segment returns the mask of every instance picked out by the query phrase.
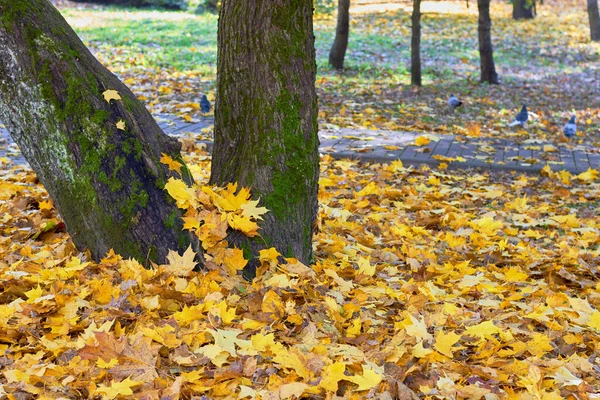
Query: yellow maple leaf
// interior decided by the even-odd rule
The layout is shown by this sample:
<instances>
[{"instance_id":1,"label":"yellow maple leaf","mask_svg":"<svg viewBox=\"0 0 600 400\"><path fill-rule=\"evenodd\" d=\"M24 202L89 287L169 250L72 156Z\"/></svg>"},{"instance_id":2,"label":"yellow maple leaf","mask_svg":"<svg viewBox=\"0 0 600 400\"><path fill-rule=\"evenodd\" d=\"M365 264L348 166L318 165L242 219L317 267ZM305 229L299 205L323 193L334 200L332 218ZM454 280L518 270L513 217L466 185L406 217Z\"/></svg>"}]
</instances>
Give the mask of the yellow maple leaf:
<instances>
[{"instance_id":1,"label":"yellow maple leaf","mask_svg":"<svg viewBox=\"0 0 600 400\"><path fill-rule=\"evenodd\" d=\"M581 222L578 219L576 215L572 214L567 214L569 215L564 215L552 216L551 219L559 223L564 226L566 226L572 228L578 228L581 226Z\"/></svg>"},{"instance_id":2,"label":"yellow maple leaf","mask_svg":"<svg viewBox=\"0 0 600 400\"><path fill-rule=\"evenodd\" d=\"M183 223L184 221L183 229L189 230L191 231L195 231L199 230L201 226L200 223L196 217L182 217Z\"/></svg>"},{"instance_id":3,"label":"yellow maple leaf","mask_svg":"<svg viewBox=\"0 0 600 400\"><path fill-rule=\"evenodd\" d=\"M194 197L194 193L192 188L190 188L181 180L171 177L165 185L165 189L173 199L175 199L176 203L179 208L187 208L190 206L195 208L197 205L196 199Z\"/></svg>"},{"instance_id":4,"label":"yellow maple leaf","mask_svg":"<svg viewBox=\"0 0 600 400\"><path fill-rule=\"evenodd\" d=\"M502 221L495 221L493 217L487 216L474 220L470 223L472 227L482 234L489 235L495 235L503 226Z\"/></svg>"},{"instance_id":5,"label":"yellow maple leaf","mask_svg":"<svg viewBox=\"0 0 600 400\"><path fill-rule=\"evenodd\" d=\"M23 293L27 296L27 298L30 303L41 297L43 294L43 289L39 286L39 283L37 287Z\"/></svg>"},{"instance_id":6,"label":"yellow maple leaf","mask_svg":"<svg viewBox=\"0 0 600 400\"><path fill-rule=\"evenodd\" d=\"M275 291L271 290L264 295L261 308L263 312L271 313L275 313L282 314L284 311L284 306L282 301L279 295Z\"/></svg>"},{"instance_id":7,"label":"yellow maple leaf","mask_svg":"<svg viewBox=\"0 0 600 400\"><path fill-rule=\"evenodd\" d=\"M240 210L242 205L243 204L247 203L250 198L250 192L248 188L242 188L237 192L237 184L232 184L230 183L223 189L218 192L209 187L203 187L201 190L210 195L214 203L220 211L232 212Z\"/></svg>"},{"instance_id":8,"label":"yellow maple leaf","mask_svg":"<svg viewBox=\"0 0 600 400\"><path fill-rule=\"evenodd\" d=\"M591 168L588 168L588 170L584 172L577 175L577 179L584 182L591 182L598 179L599 175L599 171Z\"/></svg>"},{"instance_id":9,"label":"yellow maple leaf","mask_svg":"<svg viewBox=\"0 0 600 400\"><path fill-rule=\"evenodd\" d=\"M133 394L132 388L136 386L141 385L143 382L134 381L129 378L127 378L120 382L116 382L112 380L110 385L108 386L101 384L95 389L95 394L101 394L103 399L109 399L109 400L117 398L119 396L128 396Z\"/></svg>"},{"instance_id":10,"label":"yellow maple leaf","mask_svg":"<svg viewBox=\"0 0 600 400\"><path fill-rule=\"evenodd\" d=\"M476 123L471 123L467 126L466 130L467 132L467 136L472 137L480 137L482 133L480 124Z\"/></svg>"},{"instance_id":11,"label":"yellow maple leaf","mask_svg":"<svg viewBox=\"0 0 600 400\"><path fill-rule=\"evenodd\" d=\"M505 274L505 280L508 282L523 282L527 279L529 275L526 273L522 272L520 268L518 267L511 267Z\"/></svg>"},{"instance_id":12,"label":"yellow maple leaf","mask_svg":"<svg viewBox=\"0 0 600 400\"><path fill-rule=\"evenodd\" d=\"M300 398L305 390L309 388L308 384L301 382L291 382L293 383L284 384L279 387L278 391L279 399L287 399L291 397Z\"/></svg>"},{"instance_id":13,"label":"yellow maple leaf","mask_svg":"<svg viewBox=\"0 0 600 400\"><path fill-rule=\"evenodd\" d=\"M563 170L562 170L557 173L558 178L566 185L569 185L570 183L570 179L572 176L569 171Z\"/></svg>"},{"instance_id":14,"label":"yellow maple leaf","mask_svg":"<svg viewBox=\"0 0 600 400\"><path fill-rule=\"evenodd\" d=\"M533 355L540 357L548 352L554 350L550 338L546 334L540 333L533 333L531 340L527 342L527 350Z\"/></svg>"},{"instance_id":15,"label":"yellow maple leaf","mask_svg":"<svg viewBox=\"0 0 600 400\"><path fill-rule=\"evenodd\" d=\"M273 262L273 263L277 263L278 262L278 258L281 254L273 247L270 247L272 248L261 250L259 252L259 259L261 263L266 261L270 263Z\"/></svg>"},{"instance_id":16,"label":"yellow maple leaf","mask_svg":"<svg viewBox=\"0 0 600 400\"><path fill-rule=\"evenodd\" d=\"M227 361L229 357L229 353L218 344L209 344L194 351L197 353L203 355L210 359L211 361L216 367L221 368Z\"/></svg>"},{"instance_id":17,"label":"yellow maple leaf","mask_svg":"<svg viewBox=\"0 0 600 400\"><path fill-rule=\"evenodd\" d=\"M228 307L227 302L225 301L221 301L210 309L210 314L216 316L220 318L224 324L229 324L235 319L236 315L236 307Z\"/></svg>"},{"instance_id":18,"label":"yellow maple leaf","mask_svg":"<svg viewBox=\"0 0 600 400\"><path fill-rule=\"evenodd\" d=\"M106 102L107 101L109 104L111 100L121 100L121 96L119 95L118 91L110 89L103 92L103 96Z\"/></svg>"},{"instance_id":19,"label":"yellow maple leaf","mask_svg":"<svg viewBox=\"0 0 600 400\"><path fill-rule=\"evenodd\" d=\"M126 125L124 121L123 120L119 120L116 124L116 127L117 129L125 131L126 129Z\"/></svg>"},{"instance_id":20,"label":"yellow maple leaf","mask_svg":"<svg viewBox=\"0 0 600 400\"><path fill-rule=\"evenodd\" d=\"M262 215L270 211L265 207L257 207L259 200L249 201L247 203L241 204L242 216L249 218L252 218L256 220L262 220Z\"/></svg>"},{"instance_id":21,"label":"yellow maple leaf","mask_svg":"<svg viewBox=\"0 0 600 400\"><path fill-rule=\"evenodd\" d=\"M361 334L362 323L360 317L357 317L351 321L351 325L347 328L346 333L347 337L356 337Z\"/></svg>"},{"instance_id":22,"label":"yellow maple leaf","mask_svg":"<svg viewBox=\"0 0 600 400\"><path fill-rule=\"evenodd\" d=\"M450 358L454 357L452 352L459 349L453 349L452 346L457 343L461 336L453 332L445 333L441 331L436 334L435 340L434 349L440 353Z\"/></svg>"},{"instance_id":23,"label":"yellow maple leaf","mask_svg":"<svg viewBox=\"0 0 600 400\"><path fill-rule=\"evenodd\" d=\"M367 367L363 367L363 374L351 376L346 379L358 385L357 391L361 391L368 390L375 387L380 384L382 380L382 376L373 370Z\"/></svg>"},{"instance_id":24,"label":"yellow maple leaf","mask_svg":"<svg viewBox=\"0 0 600 400\"><path fill-rule=\"evenodd\" d=\"M345 369L345 364L339 361L324 367L321 374L322 378L319 384L319 386L328 391L333 392L338 391L338 385L339 381L347 379L347 377L344 373Z\"/></svg>"},{"instance_id":25,"label":"yellow maple leaf","mask_svg":"<svg viewBox=\"0 0 600 400\"><path fill-rule=\"evenodd\" d=\"M421 358L425 358L432 354L433 350L429 348L425 348L423 345L423 342L418 342L414 347L413 345L411 353L414 357Z\"/></svg>"},{"instance_id":26,"label":"yellow maple leaf","mask_svg":"<svg viewBox=\"0 0 600 400\"><path fill-rule=\"evenodd\" d=\"M184 255L179 255L178 251L169 250L167 257L168 263L165 268L174 275L177 276L184 277L188 275L194 269L197 264L194 260L197 254L193 250L190 244L183 254Z\"/></svg>"},{"instance_id":27,"label":"yellow maple leaf","mask_svg":"<svg viewBox=\"0 0 600 400\"><path fill-rule=\"evenodd\" d=\"M597 311L594 311L590 317L589 322L588 320L587 325L599 331L600 331L600 312L596 310Z\"/></svg>"},{"instance_id":28,"label":"yellow maple leaf","mask_svg":"<svg viewBox=\"0 0 600 400\"><path fill-rule=\"evenodd\" d=\"M179 162L174 160L168 155L164 153L161 154L160 162L168 166L169 170L179 172L177 173L181 174L181 168L182 164Z\"/></svg>"},{"instance_id":29,"label":"yellow maple leaf","mask_svg":"<svg viewBox=\"0 0 600 400\"><path fill-rule=\"evenodd\" d=\"M231 274L235 274L238 271L243 269L247 265L248 261L244 257L243 250L236 248L232 249L228 249L226 256L224 259L224 264L228 269Z\"/></svg>"},{"instance_id":30,"label":"yellow maple leaf","mask_svg":"<svg viewBox=\"0 0 600 400\"><path fill-rule=\"evenodd\" d=\"M418 146L422 146L427 145L430 143L430 139L424 136L420 136L415 139L415 145Z\"/></svg>"},{"instance_id":31,"label":"yellow maple leaf","mask_svg":"<svg viewBox=\"0 0 600 400\"><path fill-rule=\"evenodd\" d=\"M257 236L259 227L256 222L253 221L249 218L241 215L231 214L227 214L227 221L229 226L233 229L241 231L250 237Z\"/></svg>"},{"instance_id":32,"label":"yellow maple leaf","mask_svg":"<svg viewBox=\"0 0 600 400\"><path fill-rule=\"evenodd\" d=\"M485 321L477 325L470 326L465 330L465 334L483 339L483 338L490 337L495 334L499 334L503 331L501 329L494 325L492 321Z\"/></svg>"},{"instance_id":33,"label":"yellow maple leaf","mask_svg":"<svg viewBox=\"0 0 600 400\"><path fill-rule=\"evenodd\" d=\"M372 276L375 274L376 269L375 265L371 265L371 264L368 259L361 257L359 257L357 261L358 267L357 275L361 275Z\"/></svg>"},{"instance_id":34,"label":"yellow maple leaf","mask_svg":"<svg viewBox=\"0 0 600 400\"><path fill-rule=\"evenodd\" d=\"M52 210L53 207L52 202L48 201L40 201L39 203L39 207L40 211L45 211Z\"/></svg>"}]
</instances>

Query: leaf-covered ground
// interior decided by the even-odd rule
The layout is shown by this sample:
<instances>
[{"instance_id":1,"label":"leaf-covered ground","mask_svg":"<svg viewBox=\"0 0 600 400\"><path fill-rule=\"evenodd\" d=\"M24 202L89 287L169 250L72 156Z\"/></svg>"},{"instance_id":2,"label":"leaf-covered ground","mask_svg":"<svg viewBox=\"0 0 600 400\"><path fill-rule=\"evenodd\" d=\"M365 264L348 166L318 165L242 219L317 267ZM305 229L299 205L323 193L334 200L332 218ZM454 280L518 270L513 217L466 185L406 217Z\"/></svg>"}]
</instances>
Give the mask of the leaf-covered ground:
<instances>
[{"instance_id":1,"label":"leaf-covered ground","mask_svg":"<svg viewBox=\"0 0 600 400\"><path fill-rule=\"evenodd\" d=\"M589 42L588 18L584 2L577 0L546 1L538 6L538 17L531 21L515 21L511 19L511 6L505 2L493 2L492 11L495 58L502 85L498 86L479 85L476 2L454 1L423 1L422 55L425 87L417 91L410 87L409 65L410 57L410 7L403 3L386 11L382 8L356 7L352 9L350 41L346 60L347 70L340 74L327 68L328 51L333 39L335 21L332 16L318 15L315 22L321 126L355 127L460 134L470 126L477 125L483 136L498 137L510 136L514 140L541 139L560 140L563 125L573 112L577 115L580 131L577 142L600 146L600 44ZM208 14L196 16L187 13L114 9L67 8L63 11L76 30L102 61L121 76L155 112L181 113L192 117L197 115L200 94L207 93L213 100L215 80L217 16ZM526 130L506 129L523 103L527 103L531 112L537 114ZM465 101L465 106L456 113L449 113L445 103L451 92Z\"/></svg>"},{"instance_id":2,"label":"leaf-covered ground","mask_svg":"<svg viewBox=\"0 0 600 400\"><path fill-rule=\"evenodd\" d=\"M411 392L426 398L498 398L547 399L600 397L600 214L600 182L596 171L575 177L546 170L542 176L494 175L406 169L398 161L388 165L365 165L322 159L319 221L315 240L316 260L312 269L277 254L273 249L262 252L257 280L250 284L239 275L245 263L241 250L228 249L223 239L227 229L235 228L253 236L264 209L248 199L247 192L205 187L188 188L180 181L171 179L166 188L186 212L186 227L196 232L206 250L207 269L194 273L193 253L172 254L169 264L145 269L138 263L109 253L99 265L76 252L47 195L30 171L5 165L0 177L0 216L4 219L0 236L0 390L19 399L34 398L187 398L203 395L208 399L247 398L276 399L311 398L385 399L410 398ZM186 157L198 182L207 182L209 159L203 151L196 149ZM174 170L178 164L165 158Z\"/></svg>"},{"instance_id":3,"label":"leaf-covered ground","mask_svg":"<svg viewBox=\"0 0 600 400\"><path fill-rule=\"evenodd\" d=\"M49 198L31 171L0 158L0 395L16 399L115 398L404 399L415 395L426 398L600 399L600 181L597 170L574 176L545 169L540 177L511 174L482 175L469 172L404 168L400 162L380 166L322 158L314 265L309 268L270 250L263 251L257 279L250 284L239 275L245 263L240 250L226 248L223 238L228 228L254 235L264 209L243 191L206 187L210 158L204 151L187 142L186 160L200 186L191 189L172 179L166 188L186 211L185 226L198 234L206 251L206 270L194 271L193 253L172 254L168 264L148 269L111 253L99 264L75 250ZM446 2L448 13L424 15L427 86L416 93L407 86L408 14L401 10L393 14L358 14L353 19L355 38L349 56L350 70L341 75L323 68L334 22L322 16L316 25L320 70L321 122L341 126L405 127L430 132L453 132L475 119L484 135L507 135L506 123L524 97L540 117L528 130L511 132L521 138L558 135L557 128L573 107L584 124L579 140L597 143L598 103L592 95L597 88L598 46L587 43L587 27L582 5L572 8L546 1L537 20L517 24L509 20L508 6L494 4L495 32L503 86L478 86L473 8L465 14L463 4ZM64 11L103 61L127 80L153 110L196 115L198 92L213 92L216 17L177 13L87 9ZM443 110L448 90L460 95L469 105L453 116ZM174 170L178 164L166 158L162 160Z\"/></svg>"}]
</instances>

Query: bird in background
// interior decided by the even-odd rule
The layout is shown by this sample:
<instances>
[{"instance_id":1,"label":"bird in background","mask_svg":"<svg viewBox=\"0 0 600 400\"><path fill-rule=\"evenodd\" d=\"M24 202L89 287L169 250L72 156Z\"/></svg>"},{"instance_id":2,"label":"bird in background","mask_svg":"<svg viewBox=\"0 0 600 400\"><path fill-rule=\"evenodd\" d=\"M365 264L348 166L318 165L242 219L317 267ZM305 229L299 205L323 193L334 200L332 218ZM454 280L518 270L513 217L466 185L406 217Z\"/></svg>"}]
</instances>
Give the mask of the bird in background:
<instances>
[{"instance_id":1,"label":"bird in background","mask_svg":"<svg viewBox=\"0 0 600 400\"><path fill-rule=\"evenodd\" d=\"M207 113L210 111L211 105L205 94L203 95L202 96L200 102L200 106L202 113L206 114Z\"/></svg>"},{"instance_id":2,"label":"bird in background","mask_svg":"<svg viewBox=\"0 0 600 400\"><path fill-rule=\"evenodd\" d=\"M448 106L453 110L459 107L463 104L454 94L451 94L448 100Z\"/></svg>"},{"instance_id":3,"label":"bird in background","mask_svg":"<svg viewBox=\"0 0 600 400\"><path fill-rule=\"evenodd\" d=\"M521 110L516 116L514 121L509 124L510 128L511 127L518 125L524 126L528 119L528 112L526 106L526 104L523 104L523 106Z\"/></svg>"},{"instance_id":4,"label":"bird in background","mask_svg":"<svg viewBox=\"0 0 600 400\"><path fill-rule=\"evenodd\" d=\"M565 125L563 129L564 136L568 138L573 138L576 134L577 130L577 126L575 121L576 117L574 114L570 119Z\"/></svg>"}]
</instances>

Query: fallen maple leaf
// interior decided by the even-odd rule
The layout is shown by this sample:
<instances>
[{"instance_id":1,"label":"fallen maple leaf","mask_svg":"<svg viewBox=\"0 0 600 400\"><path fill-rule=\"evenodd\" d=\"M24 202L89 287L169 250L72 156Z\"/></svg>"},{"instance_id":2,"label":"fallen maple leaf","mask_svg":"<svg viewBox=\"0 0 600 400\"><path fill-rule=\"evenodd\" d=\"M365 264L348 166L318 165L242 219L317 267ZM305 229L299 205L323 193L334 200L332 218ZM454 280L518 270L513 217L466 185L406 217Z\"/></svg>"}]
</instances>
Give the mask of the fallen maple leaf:
<instances>
[{"instance_id":1,"label":"fallen maple leaf","mask_svg":"<svg viewBox=\"0 0 600 400\"><path fill-rule=\"evenodd\" d=\"M121 100L121 97L117 91L115 90L110 89L103 92L104 99L106 100L109 104L111 100Z\"/></svg>"}]
</instances>

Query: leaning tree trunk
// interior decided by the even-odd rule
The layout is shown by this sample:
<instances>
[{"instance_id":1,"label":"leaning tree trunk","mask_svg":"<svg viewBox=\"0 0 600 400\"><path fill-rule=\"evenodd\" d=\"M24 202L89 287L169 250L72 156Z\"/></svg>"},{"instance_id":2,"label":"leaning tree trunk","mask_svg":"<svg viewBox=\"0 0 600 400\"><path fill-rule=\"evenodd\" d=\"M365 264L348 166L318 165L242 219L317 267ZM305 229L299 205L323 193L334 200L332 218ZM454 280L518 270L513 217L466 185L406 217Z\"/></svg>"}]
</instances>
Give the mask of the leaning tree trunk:
<instances>
[{"instance_id":1,"label":"leaning tree trunk","mask_svg":"<svg viewBox=\"0 0 600 400\"><path fill-rule=\"evenodd\" d=\"M168 172L159 162L162 152L179 159L180 144L165 135L148 112L131 91L95 59L56 9L46 0L0 0L0 118L52 198L76 246L80 249L89 249L94 259L100 260L110 248L125 257L133 257L143 262L152 261L163 262L169 249L183 249L190 243L191 237L181 231L180 212L163 189ZM117 91L122 100L105 101L102 93L109 89Z\"/></svg>"},{"instance_id":2,"label":"leaning tree trunk","mask_svg":"<svg viewBox=\"0 0 600 400\"><path fill-rule=\"evenodd\" d=\"M215 137L211 178L213 184L236 182L243 186L252 188L254 194L270 212L265 215L261 227L261 236L253 239L230 236L229 240L244 249L247 255L272 245L285 256L293 256L305 263L311 262L313 225L316 219L319 166L317 117L318 109L315 87L316 68L312 19L313 0L258 0L250 2L233 0L224 0L220 12L218 35L218 71L215 116Z\"/></svg>"},{"instance_id":3,"label":"leaning tree trunk","mask_svg":"<svg viewBox=\"0 0 600 400\"><path fill-rule=\"evenodd\" d=\"M513 14L512 12L513 19L534 19L534 14L535 0L513 0Z\"/></svg>"},{"instance_id":4,"label":"leaning tree trunk","mask_svg":"<svg viewBox=\"0 0 600 400\"><path fill-rule=\"evenodd\" d=\"M411 84L417 86L422 86L421 62L420 53L421 29L421 23L420 25L421 15L420 8L421 0L413 0L412 25L411 50Z\"/></svg>"},{"instance_id":5,"label":"leaning tree trunk","mask_svg":"<svg viewBox=\"0 0 600 400\"><path fill-rule=\"evenodd\" d=\"M600 16L598 4L598 0L587 0L587 7L590 25L590 32L592 41L600 41Z\"/></svg>"},{"instance_id":6,"label":"leaning tree trunk","mask_svg":"<svg viewBox=\"0 0 600 400\"><path fill-rule=\"evenodd\" d=\"M338 0L338 11L336 33L334 41L329 53L329 62L332 67L339 70L343 69L345 55L348 43L349 31L349 14L350 0Z\"/></svg>"},{"instance_id":7,"label":"leaning tree trunk","mask_svg":"<svg viewBox=\"0 0 600 400\"><path fill-rule=\"evenodd\" d=\"M479 44L480 62L481 82L486 82L490 84L499 84L498 75L495 68L493 56L493 50L491 34L491 20L489 8L490 6L490 0L478 0L478 9L479 13L478 24L478 36Z\"/></svg>"}]
</instances>

